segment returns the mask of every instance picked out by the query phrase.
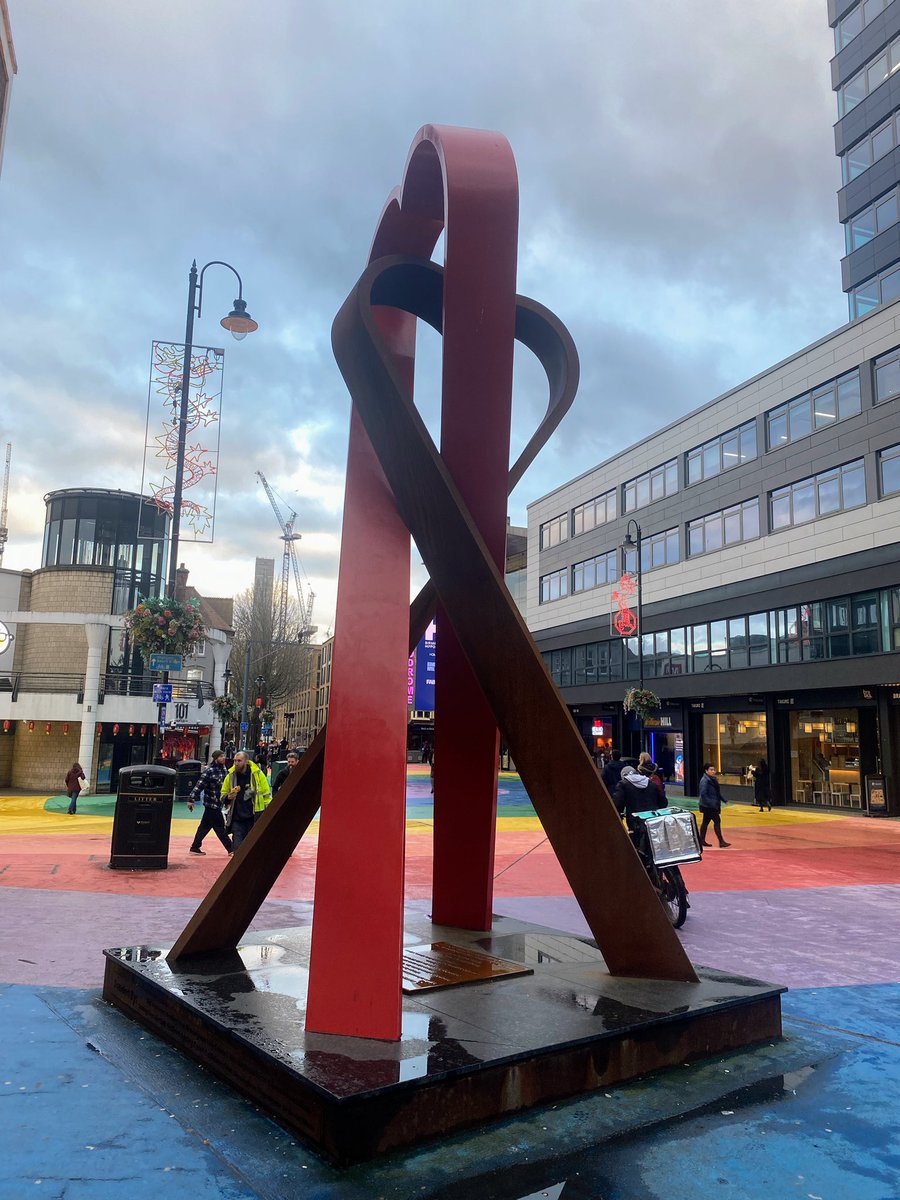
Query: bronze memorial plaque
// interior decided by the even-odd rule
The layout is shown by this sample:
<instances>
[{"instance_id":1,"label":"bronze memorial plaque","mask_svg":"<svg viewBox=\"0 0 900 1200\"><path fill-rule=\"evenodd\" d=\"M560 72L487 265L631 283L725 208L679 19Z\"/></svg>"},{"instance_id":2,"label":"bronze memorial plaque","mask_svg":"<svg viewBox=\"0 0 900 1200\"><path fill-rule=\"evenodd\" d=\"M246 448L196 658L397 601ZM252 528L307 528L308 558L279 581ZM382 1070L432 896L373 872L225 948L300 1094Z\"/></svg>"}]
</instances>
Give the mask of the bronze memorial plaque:
<instances>
[{"instance_id":1,"label":"bronze memorial plaque","mask_svg":"<svg viewBox=\"0 0 900 1200\"><path fill-rule=\"evenodd\" d=\"M466 947L438 941L426 947L405 950L403 957L403 993L411 994L464 984L533 973L532 968Z\"/></svg>"}]
</instances>

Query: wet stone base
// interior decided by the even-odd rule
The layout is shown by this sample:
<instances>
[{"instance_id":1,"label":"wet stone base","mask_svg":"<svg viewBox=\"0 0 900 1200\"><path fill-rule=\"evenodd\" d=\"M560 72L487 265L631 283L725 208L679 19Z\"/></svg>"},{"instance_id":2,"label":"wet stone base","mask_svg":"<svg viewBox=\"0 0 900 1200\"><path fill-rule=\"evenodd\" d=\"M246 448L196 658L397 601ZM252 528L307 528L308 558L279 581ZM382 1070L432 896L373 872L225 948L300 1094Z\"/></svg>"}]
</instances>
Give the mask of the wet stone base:
<instances>
[{"instance_id":1,"label":"wet stone base","mask_svg":"<svg viewBox=\"0 0 900 1200\"><path fill-rule=\"evenodd\" d=\"M552 1102L781 1036L781 987L701 968L699 985L610 977L593 942L507 918L497 918L490 935L433 926L419 913L407 911L407 950L426 950L433 943L447 943L530 968L528 975L503 976L403 997L403 1036L395 1043L308 1033L303 1029L310 930L306 927L250 936L235 952L207 955L169 967L164 948L131 947L107 951L103 997L253 1101L298 1138L339 1167L548 1102Z\"/></svg>"}]
</instances>

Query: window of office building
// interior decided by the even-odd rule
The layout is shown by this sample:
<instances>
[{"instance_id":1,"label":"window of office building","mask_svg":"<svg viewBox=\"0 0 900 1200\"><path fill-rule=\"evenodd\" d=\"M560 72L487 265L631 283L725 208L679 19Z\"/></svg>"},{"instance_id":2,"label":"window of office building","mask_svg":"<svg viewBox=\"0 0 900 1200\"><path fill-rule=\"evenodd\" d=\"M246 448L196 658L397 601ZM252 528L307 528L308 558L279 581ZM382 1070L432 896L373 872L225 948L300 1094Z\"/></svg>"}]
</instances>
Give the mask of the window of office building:
<instances>
[{"instance_id":1,"label":"window of office building","mask_svg":"<svg viewBox=\"0 0 900 1200\"><path fill-rule=\"evenodd\" d=\"M759 500L755 497L744 502L695 520L688 523L688 555L693 556L718 550L724 547L757 538L759 534Z\"/></svg>"},{"instance_id":2,"label":"window of office building","mask_svg":"<svg viewBox=\"0 0 900 1200\"><path fill-rule=\"evenodd\" d=\"M540 577L540 604L560 599L568 595L568 568L564 568Z\"/></svg>"},{"instance_id":3,"label":"window of office building","mask_svg":"<svg viewBox=\"0 0 900 1200\"><path fill-rule=\"evenodd\" d=\"M895 398L900 392L900 348L896 348L885 354L874 359L875 381L875 403L880 404Z\"/></svg>"},{"instance_id":4,"label":"window of office building","mask_svg":"<svg viewBox=\"0 0 900 1200\"><path fill-rule=\"evenodd\" d=\"M618 574L618 556L616 551L611 551L577 563L573 567L572 588L573 592L579 592L614 582Z\"/></svg>"},{"instance_id":5,"label":"window of office building","mask_svg":"<svg viewBox=\"0 0 900 1200\"><path fill-rule=\"evenodd\" d=\"M881 304L896 300L900 295L900 263L894 265L849 291L850 313L852 319L859 317Z\"/></svg>"},{"instance_id":6,"label":"window of office building","mask_svg":"<svg viewBox=\"0 0 900 1200\"><path fill-rule=\"evenodd\" d=\"M859 724L859 712L855 709L835 709L831 710L802 710L790 713L790 735L793 802L861 808Z\"/></svg>"},{"instance_id":7,"label":"window of office building","mask_svg":"<svg viewBox=\"0 0 900 1200\"><path fill-rule=\"evenodd\" d=\"M900 65L900 39L896 39L892 44L882 51L837 90L839 116L843 117L879 87Z\"/></svg>"},{"instance_id":8,"label":"window of office building","mask_svg":"<svg viewBox=\"0 0 900 1200\"><path fill-rule=\"evenodd\" d=\"M898 189L895 187L884 196L848 221L845 226L846 253L850 253L871 241L879 234L897 223L900 218L900 208L898 208Z\"/></svg>"},{"instance_id":9,"label":"window of office building","mask_svg":"<svg viewBox=\"0 0 900 1200\"><path fill-rule=\"evenodd\" d=\"M704 673L870 655L900 649L900 586L752 613L644 634L642 648L646 678L696 673ZM593 682L597 663L597 682L637 678L639 670L638 637L593 643L589 660L585 659L585 682ZM576 684L582 679L576 658ZM576 655L583 647L571 648Z\"/></svg>"},{"instance_id":10,"label":"window of office building","mask_svg":"<svg viewBox=\"0 0 900 1200\"><path fill-rule=\"evenodd\" d=\"M879 470L879 484L881 497L885 497L900 493L900 444L881 451L878 456Z\"/></svg>"},{"instance_id":11,"label":"window of office building","mask_svg":"<svg viewBox=\"0 0 900 1200\"><path fill-rule=\"evenodd\" d=\"M677 528L650 535L646 535L642 538L641 555L641 567L643 573L660 567L674 564L680 561L680 553L678 532ZM624 552L624 570L632 574L636 573L636 550Z\"/></svg>"},{"instance_id":12,"label":"window of office building","mask_svg":"<svg viewBox=\"0 0 900 1200\"><path fill-rule=\"evenodd\" d=\"M703 713L703 726L704 762L710 762L716 769L720 786L747 788L752 792L753 778L750 769L767 756L767 737L766 716L764 712Z\"/></svg>"},{"instance_id":13,"label":"window of office building","mask_svg":"<svg viewBox=\"0 0 900 1200\"><path fill-rule=\"evenodd\" d=\"M568 512L540 525L540 546L541 550L550 548L568 540Z\"/></svg>"},{"instance_id":14,"label":"window of office building","mask_svg":"<svg viewBox=\"0 0 900 1200\"><path fill-rule=\"evenodd\" d=\"M875 162L891 151L898 143L898 129L900 125L895 114L848 149L841 157L842 181L844 186L859 176Z\"/></svg>"},{"instance_id":15,"label":"window of office building","mask_svg":"<svg viewBox=\"0 0 900 1200\"><path fill-rule=\"evenodd\" d=\"M858 414L861 410L860 377L859 368L855 369L773 409L766 414L767 444L769 451L774 450L830 426L836 422Z\"/></svg>"},{"instance_id":16,"label":"window of office building","mask_svg":"<svg viewBox=\"0 0 900 1200\"><path fill-rule=\"evenodd\" d=\"M890 0L863 0L842 17L834 28L835 42L835 52L837 53L850 43L872 20L882 12Z\"/></svg>"},{"instance_id":17,"label":"window of office building","mask_svg":"<svg viewBox=\"0 0 900 1200\"><path fill-rule=\"evenodd\" d=\"M864 464L862 458L799 481L770 493L770 518L772 531L806 523L820 517L861 506L866 503Z\"/></svg>"},{"instance_id":18,"label":"window of office building","mask_svg":"<svg viewBox=\"0 0 900 1200\"><path fill-rule=\"evenodd\" d=\"M756 458L757 454L756 421L754 420L719 436L689 451L687 455L687 483L693 484L712 477Z\"/></svg>"},{"instance_id":19,"label":"window of office building","mask_svg":"<svg viewBox=\"0 0 900 1200\"><path fill-rule=\"evenodd\" d=\"M613 489L573 509L572 517L573 523L573 536L577 536L614 519L617 515L616 490Z\"/></svg>"},{"instance_id":20,"label":"window of office building","mask_svg":"<svg viewBox=\"0 0 900 1200\"><path fill-rule=\"evenodd\" d=\"M673 459L625 483L623 488L624 504L624 512L628 513L677 492L678 486L677 460Z\"/></svg>"}]
</instances>

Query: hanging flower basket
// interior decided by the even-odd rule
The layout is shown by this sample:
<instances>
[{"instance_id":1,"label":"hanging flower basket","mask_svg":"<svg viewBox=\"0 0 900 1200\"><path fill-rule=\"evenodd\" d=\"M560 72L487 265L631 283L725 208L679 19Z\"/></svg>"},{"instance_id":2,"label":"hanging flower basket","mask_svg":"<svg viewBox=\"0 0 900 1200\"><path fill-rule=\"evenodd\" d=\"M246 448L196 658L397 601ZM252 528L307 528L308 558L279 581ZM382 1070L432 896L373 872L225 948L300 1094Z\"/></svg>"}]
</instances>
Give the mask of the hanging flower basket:
<instances>
[{"instance_id":1,"label":"hanging flower basket","mask_svg":"<svg viewBox=\"0 0 900 1200\"><path fill-rule=\"evenodd\" d=\"M147 661L152 653L165 653L186 656L190 655L204 637L204 630L197 601L193 600L186 603L168 598L151 597L140 600L135 608L125 614L125 625L130 635L132 643Z\"/></svg>"},{"instance_id":2,"label":"hanging flower basket","mask_svg":"<svg viewBox=\"0 0 900 1200\"><path fill-rule=\"evenodd\" d=\"M219 721L228 724L235 722L240 714L240 707L236 699L229 695L222 695L214 698L212 702L212 707Z\"/></svg>"},{"instance_id":3,"label":"hanging flower basket","mask_svg":"<svg viewBox=\"0 0 900 1200\"><path fill-rule=\"evenodd\" d=\"M271 709L268 708L261 711L261 719L264 724L270 724L274 720L275 712Z\"/></svg>"},{"instance_id":4,"label":"hanging flower basket","mask_svg":"<svg viewBox=\"0 0 900 1200\"><path fill-rule=\"evenodd\" d=\"M623 705L625 712L633 712L643 722L652 711L661 708L661 702L658 696L650 689L628 688L624 698Z\"/></svg>"}]
</instances>

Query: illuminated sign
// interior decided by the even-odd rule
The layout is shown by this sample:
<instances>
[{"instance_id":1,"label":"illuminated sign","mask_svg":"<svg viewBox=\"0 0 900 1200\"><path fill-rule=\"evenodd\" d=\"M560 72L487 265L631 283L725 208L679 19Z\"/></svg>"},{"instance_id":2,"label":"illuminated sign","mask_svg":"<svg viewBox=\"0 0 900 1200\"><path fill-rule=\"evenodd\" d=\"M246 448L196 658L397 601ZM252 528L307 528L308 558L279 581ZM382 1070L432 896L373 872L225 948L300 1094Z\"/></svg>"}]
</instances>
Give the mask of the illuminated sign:
<instances>
[{"instance_id":1,"label":"illuminated sign","mask_svg":"<svg viewBox=\"0 0 900 1200\"><path fill-rule=\"evenodd\" d=\"M603 723L598 721L592 721L591 735L594 737L601 738L607 736L607 730Z\"/></svg>"},{"instance_id":2,"label":"illuminated sign","mask_svg":"<svg viewBox=\"0 0 900 1200\"><path fill-rule=\"evenodd\" d=\"M417 647L415 658L416 665L415 674L415 709L421 711L434 711L435 705L436 636L436 622L432 620Z\"/></svg>"},{"instance_id":3,"label":"illuminated sign","mask_svg":"<svg viewBox=\"0 0 900 1200\"><path fill-rule=\"evenodd\" d=\"M408 663L407 696L407 703L408 707L413 707L414 702L415 684L415 654L409 656Z\"/></svg>"},{"instance_id":4,"label":"illuminated sign","mask_svg":"<svg viewBox=\"0 0 900 1200\"><path fill-rule=\"evenodd\" d=\"M620 578L618 588L612 594L612 600L618 606L618 611L613 618L613 625L616 631L623 637L633 636L637 632L638 624L637 618L630 606L630 599L637 589L633 577L626 571Z\"/></svg>"}]
</instances>

